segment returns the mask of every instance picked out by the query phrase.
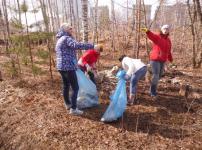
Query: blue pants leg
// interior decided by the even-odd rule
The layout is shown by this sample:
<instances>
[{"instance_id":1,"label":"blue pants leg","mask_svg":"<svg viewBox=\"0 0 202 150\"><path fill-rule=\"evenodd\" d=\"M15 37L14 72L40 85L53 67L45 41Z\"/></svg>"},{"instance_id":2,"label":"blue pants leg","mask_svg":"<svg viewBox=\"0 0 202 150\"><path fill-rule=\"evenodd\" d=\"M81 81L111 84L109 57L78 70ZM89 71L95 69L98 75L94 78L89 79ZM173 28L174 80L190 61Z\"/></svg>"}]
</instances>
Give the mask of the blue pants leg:
<instances>
[{"instance_id":1,"label":"blue pants leg","mask_svg":"<svg viewBox=\"0 0 202 150\"><path fill-rule=\"evenodd\" d=\"M134 73L131 78L130 89L130 94L136 94L137 88L137 84L139 80L145 76L147 71L147 67L145 66L143 67Z\"/></svg>"},{"instance_id":2,"label":"blue pants leg","mask_svg":"<svg viewBox=\"0 0 202 150\"><path fill-rule=\"evenodd\" d=\"M150 88L150 92L151 96L156 96L157 94L157 88L159 80L161 77L163 73L164 67L164 62L154 61L150 61L150 62L152 69L152 79Z\"/></svg>"}]
</instances>

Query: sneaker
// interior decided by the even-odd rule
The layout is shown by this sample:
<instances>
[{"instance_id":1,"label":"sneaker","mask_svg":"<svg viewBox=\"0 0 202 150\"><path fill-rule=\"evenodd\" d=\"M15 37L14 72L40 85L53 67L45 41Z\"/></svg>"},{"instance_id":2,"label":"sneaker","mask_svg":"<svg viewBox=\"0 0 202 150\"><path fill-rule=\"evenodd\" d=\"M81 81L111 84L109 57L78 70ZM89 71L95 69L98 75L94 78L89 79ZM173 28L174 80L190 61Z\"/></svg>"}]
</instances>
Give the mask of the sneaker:
<instances>
[{"instance_id":1,"label":"sneaker","mask_svg":"<svg viewBox=\"0 0 202 150\"><path fill-rule=\"evenodd\" d=\"M100 121L105 122L105 119L103 118L100 119L102 120Z\"/></svg>"},{"instance_id":2,"label":"sneaker","mask_svg":"<svg viewBox=\"0 0 202 150\"><path fill-rule=\"evenodd\" d=\"M83 113L84 112L78 109L79 108L74 109L70 108L70 112L68 113L75 115L82 115Z\"/></svg>"},{"instance_id":3,"label":"sneaker","mask_svg":"<svg viewBox=\"0 0 202 150\"><path fill-rule=\"evenodd\" d=\"M138 104L136 105L140 104L140 103L139 99L135 99L133 103L134 104Z\"/></svg>"},{"instance_id":4,"label":"sneaker","mask_svg":"<svg viewBox=\"0 0 202 150\"><path fill-rule=\"evenodd\" d=\"M158 98L158 96L151 95L151 97L152 101L156 101Z\"/></svg>"},{"instance_id":5,"label":"sneaker","mask_svg":"<svg viewBox=\"0 0 202 150\"><path fill-rule=\"evenodd\" d=\"M71 104L66 104L65 107L68 111L71 107Z\"/></svg>"},{"instance_id":6,"label":"sneaker","mask_svg":"<svg viewBox=\"0 0 202 150\"><path fill-rule=\"evenodd\" d=\"M127 105L130 106L134 105L133 104L133 102L129 101L128 101Z\"/></svg>"}]
</instances>

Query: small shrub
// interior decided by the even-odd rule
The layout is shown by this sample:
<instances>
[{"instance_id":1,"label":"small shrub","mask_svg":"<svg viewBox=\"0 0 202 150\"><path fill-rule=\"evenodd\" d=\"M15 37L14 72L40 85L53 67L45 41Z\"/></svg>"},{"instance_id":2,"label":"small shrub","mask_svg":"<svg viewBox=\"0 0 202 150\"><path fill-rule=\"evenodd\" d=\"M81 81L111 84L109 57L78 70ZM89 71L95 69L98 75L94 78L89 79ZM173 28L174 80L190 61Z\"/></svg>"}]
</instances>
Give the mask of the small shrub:
<instances>
[{"instance_id":1,"label":"small shrub","mask_svg":"<svg viewBox=\"0 0 202 150\"><path fill-rule=\"evenodd\" d=\"M46 59L49 57L49 52L42 49L40 49L37 51L37 55L39 58Z\"/></svg>"},{"instance_id":2,"label":"small shrub","mask_svg":"<svg viewBox=\"0 0 202 150\"><path fill-rule=\"evenodd\" d=\"M32 69L34 75L41 75L43 73L42 69L38 67L35 65L34 65Z\"/></svg>"}]
</instances>

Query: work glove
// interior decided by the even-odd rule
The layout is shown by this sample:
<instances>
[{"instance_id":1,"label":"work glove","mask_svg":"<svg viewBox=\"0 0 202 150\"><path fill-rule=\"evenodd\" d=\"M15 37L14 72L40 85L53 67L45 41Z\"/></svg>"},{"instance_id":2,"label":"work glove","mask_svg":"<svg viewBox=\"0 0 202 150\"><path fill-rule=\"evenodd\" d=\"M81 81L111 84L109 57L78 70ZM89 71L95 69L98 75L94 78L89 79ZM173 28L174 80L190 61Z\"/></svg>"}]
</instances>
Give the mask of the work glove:
<instances>
[{"instance_id":1,"label":"work glove","mask_svg":"<svg viewBox=\"0 0 202 150\"><path fill-rule=\"evenodd\" d=\"M147 31L148 33L149 29L145 27L141 28L141 31L146 33Z\"/></svg>"},{"instance_id":2,"label":"work glove","mask_svg":"<svg viewBox=\"0 0 202 150\"><path fill-rule=\"evenodd\" d=\"M94 70L93 74L94 72L94 77L97 78L98 78L98 76L97 71Z\"/></svg>"},{"instance_id":3,"label":"work glove","mask_svg":"<svg viewBox=\"0 0 202 150\"><path fill-rule=\"evenodd\" d=\"M86 66L87 72L91 72L92 68L87 64L84 66Z\"/></svg>"},{"instance_id":4,"label":"work glove","mask_svg":"<svg viewBox=\"0 0 202 150\"><path fill-rule=\"evenodd\" d=\"M124 79L126 80L130 80L130 76L126 74L125 73Z\"/></svg>"}]
</instances>

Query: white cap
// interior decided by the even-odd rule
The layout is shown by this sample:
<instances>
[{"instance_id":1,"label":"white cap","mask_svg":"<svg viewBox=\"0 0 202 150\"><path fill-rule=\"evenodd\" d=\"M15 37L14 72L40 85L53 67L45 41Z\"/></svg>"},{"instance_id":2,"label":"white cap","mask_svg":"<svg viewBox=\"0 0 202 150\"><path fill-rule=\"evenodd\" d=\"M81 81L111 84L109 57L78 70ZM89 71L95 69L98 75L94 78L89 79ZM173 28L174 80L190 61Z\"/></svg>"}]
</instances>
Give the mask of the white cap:
<instances>
[{"instance_id":1,"label":"white cap","mask_svg":"<svg viewBox=\"0 0 202 150\"><path fill-rule=\"evenodd\" d=\"M71 24L67 23L62 23L60 27L61 29L68 30L72 28Z\"/></svg>"},{"instance_id":2,"label":"white cap","mask_svg":"<svg viewBox=\"0 0 202 150\"><path fill-rule=\"evenodd\" d=\"M167 24L166 24L162 26L161 29L161 30L166 29L170 29L170 26Z\"/></svg>"}]
</instances>

